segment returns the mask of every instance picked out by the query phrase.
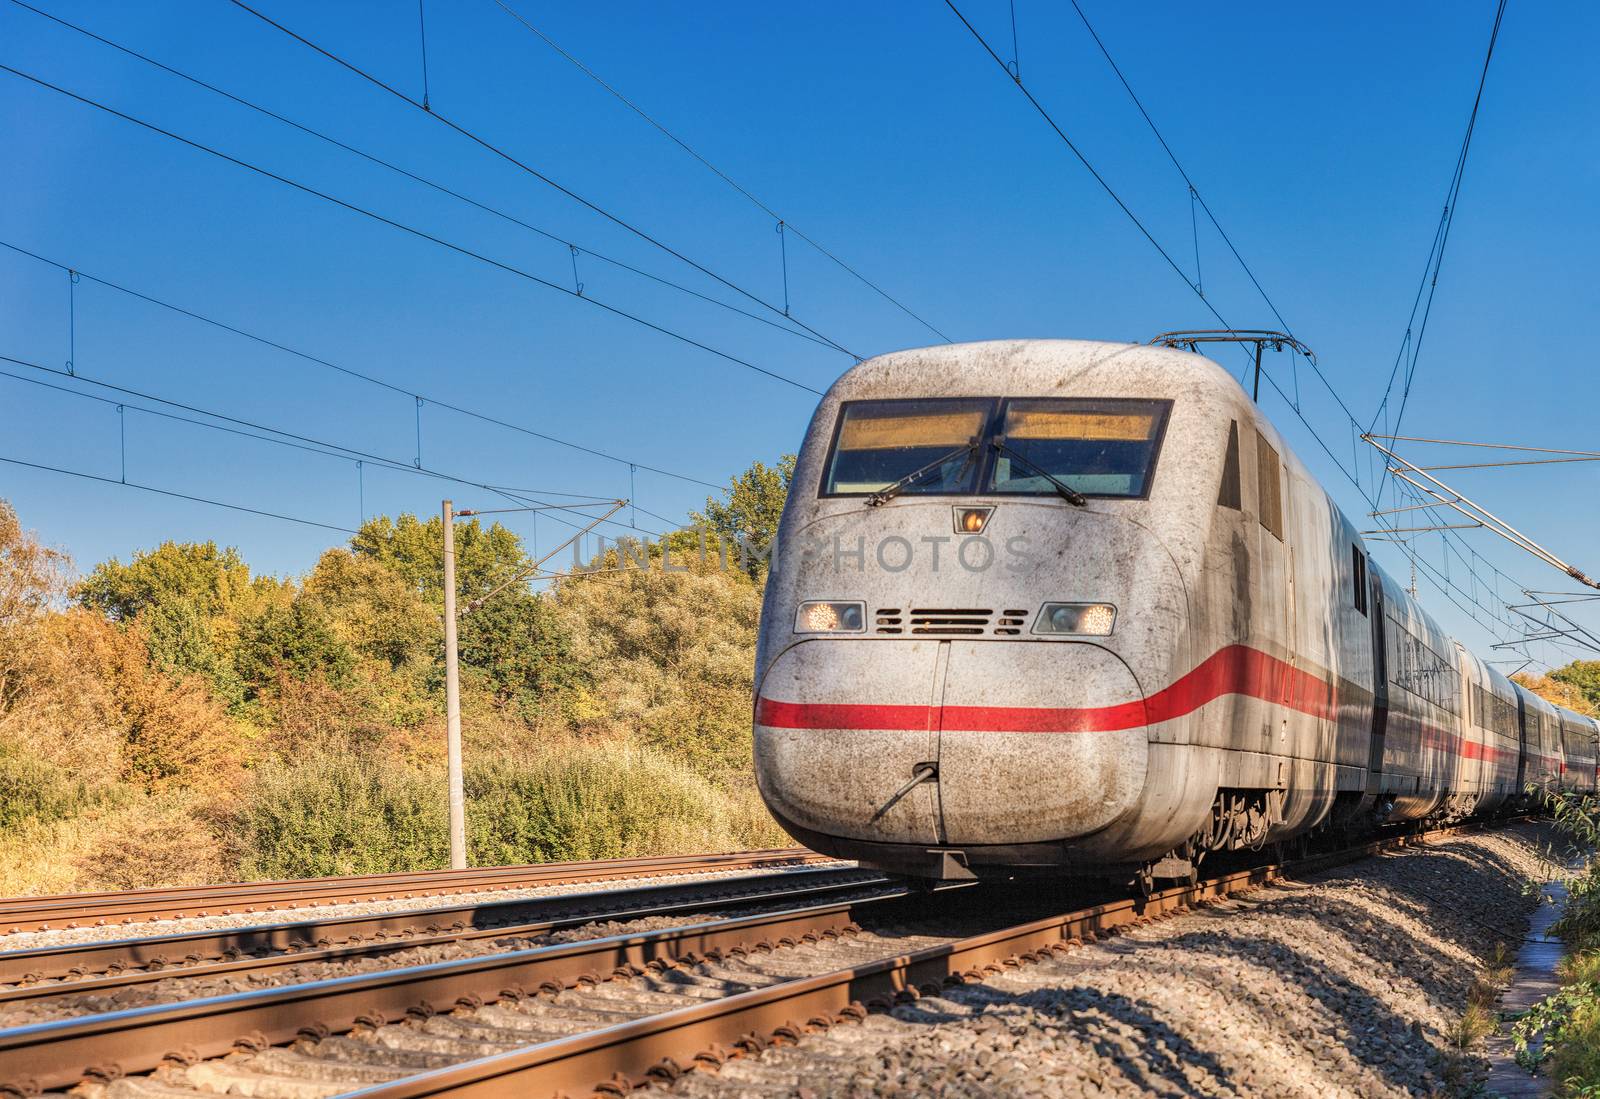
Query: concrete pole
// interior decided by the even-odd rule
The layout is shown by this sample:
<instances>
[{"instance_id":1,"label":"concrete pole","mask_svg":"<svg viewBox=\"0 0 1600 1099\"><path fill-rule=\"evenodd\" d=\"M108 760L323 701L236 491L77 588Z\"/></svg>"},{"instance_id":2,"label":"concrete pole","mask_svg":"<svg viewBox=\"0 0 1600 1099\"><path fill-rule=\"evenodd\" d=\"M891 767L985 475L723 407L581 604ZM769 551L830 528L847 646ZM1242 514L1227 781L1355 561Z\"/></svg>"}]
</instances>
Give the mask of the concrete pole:
<instances>
[{"instance_id":1,"label":"concrete pole","mask_svg":"<svg viewBox=\"0 0 1600 1099\"><path fill-rule=\"evenodd\" d=\"M444 616L445 632L447 735L447 769L451 868L464 870L467 866L460 713L454 529L453 501L444 500L442 505L443 519Z\"/></svg>"}]
</instances>

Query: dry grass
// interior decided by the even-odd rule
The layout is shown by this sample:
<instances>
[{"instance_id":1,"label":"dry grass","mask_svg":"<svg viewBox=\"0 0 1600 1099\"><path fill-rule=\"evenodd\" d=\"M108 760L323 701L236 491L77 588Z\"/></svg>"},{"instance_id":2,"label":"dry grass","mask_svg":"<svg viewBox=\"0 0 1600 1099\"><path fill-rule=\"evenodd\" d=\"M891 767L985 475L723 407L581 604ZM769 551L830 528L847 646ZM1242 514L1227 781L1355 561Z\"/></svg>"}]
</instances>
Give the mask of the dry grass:
<instances>
[{"instance_id":1,"label":"dry grass","mask_svg":"<svg viewBox=\"0 0 1600 1099\"><path fill-rule=\"evenodd\" d=\"M81 888L82 870L78 860L93 849L103 833L101 821L80 817L67 820L48 822L32 820L7 830L0 838L0 895L11 896L47 894L76 891Z\"/></svg>"},{"instance_id":2,"label":"dry grass","mask_svg":"<svg viewBox=\"0 0 1600 1099\"><path fill-rule=\"evenodd\" d=\"M222 848L216 833L183 803L143 801L108 815L77 862L87 889L120 890L159 885L209 884L227 878Z\"/></svg>"},{"instance_id":3,"label":"dry grass","mask_svg":"<svg viewBox=\"0 0 1600 1099\"><path fill-rule=\"evenodd\" d=\"M228 875L216 834L189 805L173 800L137 798L127 803L94 807L70 818L51 821L31 819L0 834L0 896L33 895L165 885L202 884L222 880Z\"/></svg>"},{"instance_id":4,"label":"dry grass","mask_svg":"<svg viewBox=\"0 0 1600 1099\"><path fill-rule=\"evenodd\" d=\"M1497 1030L1499 1023L1497 1007L1499 996L1511 978L1514 960L1506 943L1497 943L1492 957L1468 990L1462 1015L1446 1034L1449 1045L1442 1053L1439 1073L1445 1084L1444 1095L1465 1095L1473 1093L1477 1056L1475 1052L1486 1038Z\"/></svg>"}]
</instances>

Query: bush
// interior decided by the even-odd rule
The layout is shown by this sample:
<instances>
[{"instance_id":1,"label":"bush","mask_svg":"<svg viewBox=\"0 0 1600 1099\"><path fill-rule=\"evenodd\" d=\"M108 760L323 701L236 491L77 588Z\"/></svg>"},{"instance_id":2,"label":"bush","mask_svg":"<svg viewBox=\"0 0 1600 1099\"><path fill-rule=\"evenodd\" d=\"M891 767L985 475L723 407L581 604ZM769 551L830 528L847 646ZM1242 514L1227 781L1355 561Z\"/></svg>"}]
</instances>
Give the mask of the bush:
<instances>
[{"instance_id":1,"label":"bush","mask_svg":"<svg viewBox=\"0 0 1600 1099\"><path fill-rule=\"evenodd\" d=\"M443 774L428 774L383 758L362 758L319 750L290 763L273 761L261 765L236 815L233 839L240 877L277 879L419 870L444 866L448 858Z\"/></svg>"},{"instance_id":2,"label":"bush","mask_svg":"<svg viewBox=\"0 0 1600 1099\"><path fill-rule=\"evenodd\" d=\"M681 762L661 752L617 742L576 742L523 759L499 759L469 768L466 778L469 815L469 849L479 865L613 858L659 854L707 852L780 845L787 841L761 808L753 787L728 791L712 784Z\"/></svg>"},{"instance_id":3,"label":"bush","mask_svg":"<svg viewBox=\"0 0 1600 1099\"><path fill-rule=\"evenodd\" d=\"M94 799L83 782L75 780L62 768L42 759L4 753L0 758L0 829L10 831L31 820L47 823L71 816Z\"/></svg>"}]
</instances>

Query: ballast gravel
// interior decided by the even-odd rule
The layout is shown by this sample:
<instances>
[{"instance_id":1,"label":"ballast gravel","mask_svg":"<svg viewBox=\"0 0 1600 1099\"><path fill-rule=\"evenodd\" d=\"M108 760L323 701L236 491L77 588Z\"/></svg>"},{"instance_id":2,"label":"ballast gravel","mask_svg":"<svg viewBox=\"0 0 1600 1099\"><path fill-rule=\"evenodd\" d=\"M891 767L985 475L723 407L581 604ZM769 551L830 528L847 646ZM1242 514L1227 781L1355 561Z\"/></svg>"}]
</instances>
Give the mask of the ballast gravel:
<instances>
[{"instance_id":1,"label":"ballast gravel","mask_svg":"<svg viewBox=\"0 0 1600 1099\"><path fill-rule=\"evenodd\" d=\"M927 998L726 1064L719 1073L691 1072L669 1089L685 1099L952 1097L1150 1095L1253 1096L1432 1096L1473 1089L1487 1069L1475 1051L1456 1051L1452 1037L1469 989L1500 943L1513 954L1533 903L1522 884L1547 878L1554 869L1542 856L1553 836L1541 826L1523 825L1363 861L1305 882L1271 886Z\"/></svg>"}]
</instances>

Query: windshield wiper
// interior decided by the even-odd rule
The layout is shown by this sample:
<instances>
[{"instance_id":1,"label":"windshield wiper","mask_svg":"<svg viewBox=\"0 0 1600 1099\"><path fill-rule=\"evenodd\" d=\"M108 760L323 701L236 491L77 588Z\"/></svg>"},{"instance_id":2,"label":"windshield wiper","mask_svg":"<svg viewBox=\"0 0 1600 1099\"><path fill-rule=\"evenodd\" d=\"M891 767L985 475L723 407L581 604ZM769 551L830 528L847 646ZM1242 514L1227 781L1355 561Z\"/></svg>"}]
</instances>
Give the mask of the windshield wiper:
<instances>
[{"instance_id":1,"label":"windshield wiper","mask_svg":"<svg viewBox=\"0 0 1600 1099\"><path fill-rule=\"evenodd\" d=\"M919 482L932 471L965 452L966 458L956 476L962 476L971 465L980 443L980 439L974 436L969 442L915 470L870 496L867 501L869 508L882 506L901 493Z\"/></svg>"},{"instance_id":2,"label":"windshield wiper","mask_svg":"<svg viewBox=\"0 0 1600 1099\"><path fill-rule=\"evenodd\" d=\"M1087 497L1059 480L1039 465L1007 445L1002 438L996 438L991 441L991 445L994 449L1035 472L1049 483L1061 497L1074 506L1083 507L1087 505Z\"/></svg>"}]
</instances>

